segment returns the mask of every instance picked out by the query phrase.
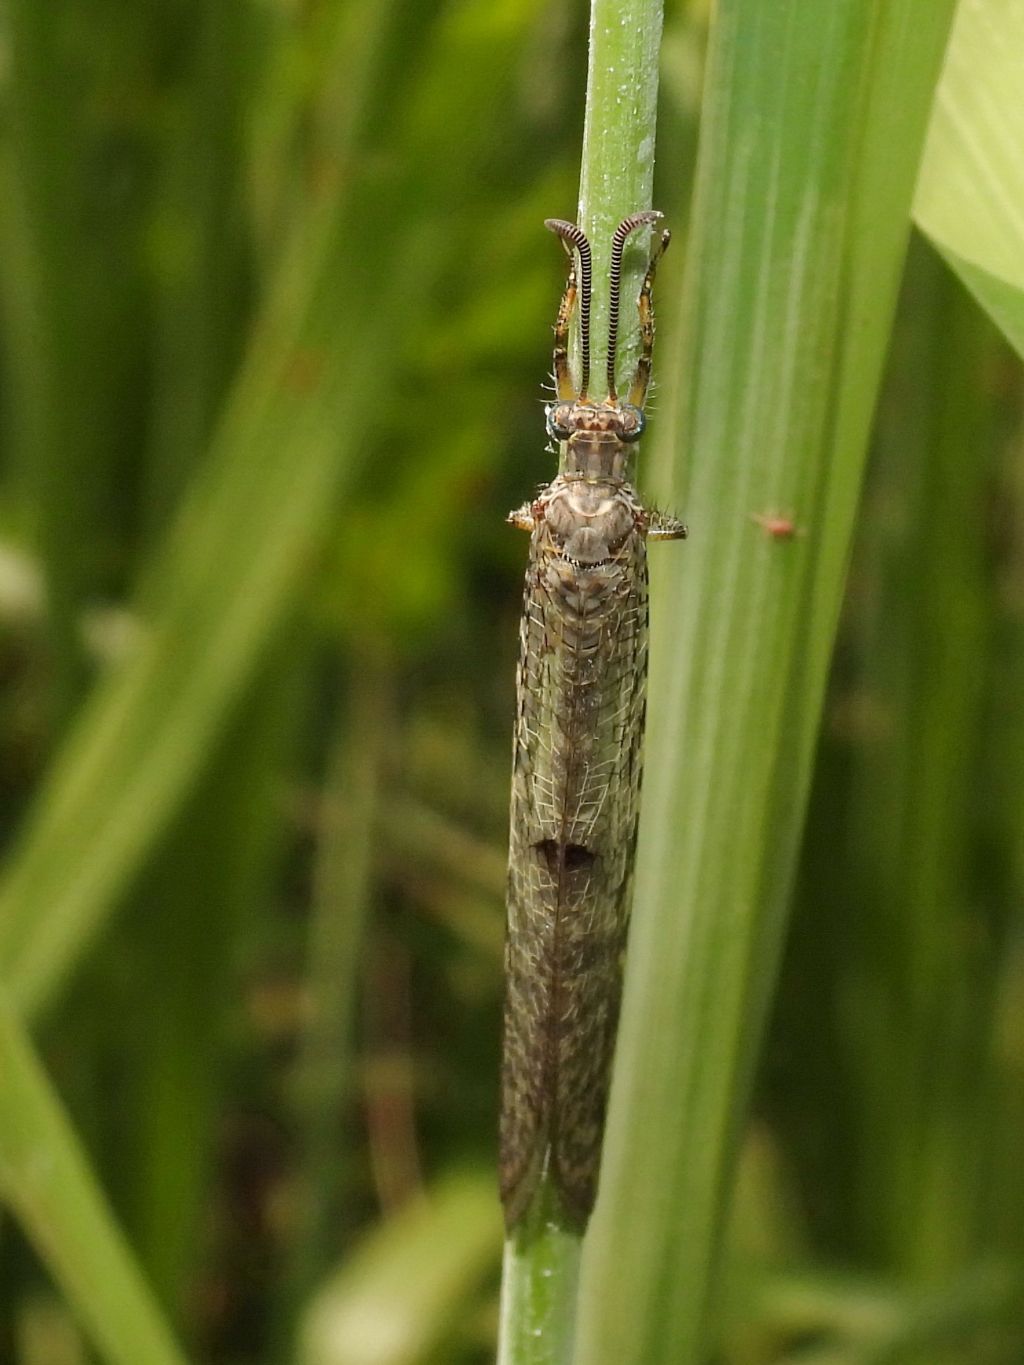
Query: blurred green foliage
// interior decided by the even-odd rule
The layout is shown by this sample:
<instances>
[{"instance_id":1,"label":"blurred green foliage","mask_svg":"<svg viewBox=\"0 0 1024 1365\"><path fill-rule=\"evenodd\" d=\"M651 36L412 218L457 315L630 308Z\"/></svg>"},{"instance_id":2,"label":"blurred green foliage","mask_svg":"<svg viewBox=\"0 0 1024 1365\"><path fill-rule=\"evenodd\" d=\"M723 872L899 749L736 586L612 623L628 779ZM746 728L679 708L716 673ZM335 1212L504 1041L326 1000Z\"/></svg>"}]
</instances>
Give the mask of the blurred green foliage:
<instances>
[{"instance_id":1,"label":"blurred green foliage","mask_svg":"<svg viewBox=\"0 0 1024 1365\"><path fill-rule=\"evenodd\" d=\"M115 5L109 0L9 0L0 22L0 809L7 862L0 886L0 976L14 1031L29 1023L47 1071L36 1073L15 1031L0 1051L0 1174L13 1212L0 1233L0 1361L77 1365L91 1356L61 1294L86 1293L92 1244L29 1181L34 1152L10 1139L50 1078L72 1121L54 1134L52 1161L91 1218L84 1154L127 1238L103 1263L115 1315L134 1259L191 1360L232 1365L485 1361L492 1354L500 1235L493 1185L508 755L523 545L503 518L549 472L539 405L563 263L539 222L575 204L588 16L582 6L527 0L220 0ZM902 299L825 718L786 959L736 1191L719 1358L728 1365L792 1362L1011 1362L1024 1358L1024 954L1024 723L1024 441L1019 364L927 246L916 243ZM666 14L657 205L683 229L695 150L706 5ZM673 402L672 338L685 231L662 272L662 406Z\"/></svg>"}]
</instances>

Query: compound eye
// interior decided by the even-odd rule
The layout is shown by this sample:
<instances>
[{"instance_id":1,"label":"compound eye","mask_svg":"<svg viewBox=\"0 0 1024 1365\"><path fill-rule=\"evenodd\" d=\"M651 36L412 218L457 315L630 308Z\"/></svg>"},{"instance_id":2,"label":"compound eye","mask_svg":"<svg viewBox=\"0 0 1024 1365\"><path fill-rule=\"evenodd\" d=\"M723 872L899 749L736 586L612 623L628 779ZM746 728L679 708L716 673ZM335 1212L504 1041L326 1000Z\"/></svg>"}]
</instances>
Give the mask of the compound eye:
<instances>
[{"instance_id":1,"label":"compound eye","mask_svg":"<svg viewBox=\"0 0 1024 1365\"><path fill-rule=\"evenodd\" d=\"M546 422L548 435L553 439L560 441L567 440L572 434L574 429L571 423L571 405L563 403L549 405L546 409Z\"/></svg>"},{"instance_id":2,"label":"compound eye","mask_svg":"<svg viewBox=\"0 0 1024 1365\"><path fill-rule=\"evenodd\" d=\"M643 435L646 424L645 415L641 409L629 404L623 404L621 409L623 418L622 429L620 434L623 441L629 443L636 441Z\"/></svg>"}]
</instances>

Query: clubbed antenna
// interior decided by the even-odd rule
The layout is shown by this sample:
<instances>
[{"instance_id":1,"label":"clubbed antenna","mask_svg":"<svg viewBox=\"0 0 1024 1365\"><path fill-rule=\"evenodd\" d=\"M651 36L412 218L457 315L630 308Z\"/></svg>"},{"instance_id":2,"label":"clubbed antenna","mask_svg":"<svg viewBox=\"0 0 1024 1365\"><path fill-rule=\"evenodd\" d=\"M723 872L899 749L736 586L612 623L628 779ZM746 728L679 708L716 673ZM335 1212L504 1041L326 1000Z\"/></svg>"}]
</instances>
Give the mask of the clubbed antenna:
<instances>
[{"instance_id":1,"label":"clubbed antenna","mask_svg":"<svg viewBox=\"0 0 1024 1365\"><path fill-rule=\"evenodd\" d=\"M592 286L592 257L590 243L580 227L563 220L549 219L543 224L561 238L570 257L574 247L579 255L579 319L581 350L581 379L579 397L585 399L588 393L590 374L590 321Z\"/></svg>"},{"instance_id":2,"label":"clubbed antenna","mask_svg":"<svg viewBox=\"0 0 1024 1365\"><path fill-rule=\"evenodd\" d=\"M625 244L630 234L639 226L653 224L664 216L658 211L642 211L624 218L613 234L611 250L609 290L609 333L607 355L607 377L608 399L613 402L617 400L616 375L616 361L619 315L622 258Z\"/></svg>"}]
</instances>

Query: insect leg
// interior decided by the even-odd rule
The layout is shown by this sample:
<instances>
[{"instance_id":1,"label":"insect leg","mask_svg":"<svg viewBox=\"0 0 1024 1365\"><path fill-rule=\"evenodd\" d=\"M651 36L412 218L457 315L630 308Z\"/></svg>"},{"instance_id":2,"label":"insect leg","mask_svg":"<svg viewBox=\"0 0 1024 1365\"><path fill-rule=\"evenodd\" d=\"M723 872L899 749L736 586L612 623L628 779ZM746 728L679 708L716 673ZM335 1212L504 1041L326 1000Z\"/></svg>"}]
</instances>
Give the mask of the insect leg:
<instances>
[{"instance_id":1,"label":"insect leg","mask_svg":"<svg viewBox=\"0 0 1024 1365\"><path fill-rule=\"evenodd\" d=\"M642 408L645 402L651 374L655 331L652 290L658 262L669 244L671 233L665 229L649 264L638 298L638 308L640 320L641 351L631 385L628 400L631 405Z\"/></svg>"},{"instance_id":2,"label":"insect leg","mask_svg":"<svg viewBox=\"0 0 1024 1365\"><path fill-rule=\"evenodd\" d=\"M568 350L570 323L577 296L577 278L575 256L572 247L567 247L571 263L565 291L562 297L557 316L554 332L555 339L553 356L556 391L558 399L564 401L572 401L577 394L569 369Z\"/></svg>"},{"instance_id":3,"label":"insect leg","mask_svg":"<svg viewBox=\"0 0 1024 1365\"><path fill-rule=\"evenodd\" d=\"M646 514L646 535L648 540L669 540L686 539L688 535L687 527L679 520L662 512L651 509Z\"/></svg>"}]
</instances>

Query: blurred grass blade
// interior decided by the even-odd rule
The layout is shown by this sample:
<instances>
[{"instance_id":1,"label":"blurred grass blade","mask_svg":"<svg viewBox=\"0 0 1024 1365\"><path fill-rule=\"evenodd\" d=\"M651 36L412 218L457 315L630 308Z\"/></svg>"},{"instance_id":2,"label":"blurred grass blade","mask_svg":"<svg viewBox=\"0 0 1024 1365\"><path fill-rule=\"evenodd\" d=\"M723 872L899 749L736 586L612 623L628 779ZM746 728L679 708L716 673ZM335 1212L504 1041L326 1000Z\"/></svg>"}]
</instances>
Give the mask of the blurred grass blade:
<instances>
[{"instance_id":1,"label":"blurred grass blade","mask_svg":"<svg viewBox=\"0 0 1024 1365\"><path fill-rule=\"evenodd\" d=\"M1019 352L1024 357L1024 99L1024 7L1016 0L961 0L934 106L914 204L915 220Z\"/></svg>"},{"instance_id":2,"label":"blurred grass blade","mask_svg":"<svg viewBox=\"0 0 1024 1365\"><path fill-rule=\"evenodd\" d=\"M153 97L148 63L157 12L135 11L130 22L108 25L103 5L89 0L40 6L29 0L13 0L0 15L5 72L0 90L0 244L5 422L4 463L9 459L32 511L32 534L46 577L50 667L46 687L53 718L61 729L80 700L90 674L80 618L83 606L111 592L111 547L123 548L125 504L108 501L107 491L136 451L133 422L144 420L146 302L142 244L150 151L148 133L133 125L129 111Z\"/></svg>"},{"instance_id":3,"label":"blurred grass blade","mask_svg":"<svg viewBox=\"0 0 1024 1365\"><path fill-rule=\"evenodd\" d=\"M488 1175L451 1175L373 1233L331 1281L313 1299L304 1324L298 1358L300 1365L412 1365L416 1362L453 1358L443 1348L466 1300L497 1267L496 1252L500 1239L500 1221L492 1176Z\"/></svg>"},{"instance_id":4,"label":"blurred grass blade","mask_svg":"<svg viewBox=\"0 0 1024 1365\"><path fill-rule=\"evenodd\" d=\"M837 1031L846 1042L838 1062L856 1099L852 1109L860 1147L849 1223L858 1244L906 1284L932 1284L953 1278L985 1236L978 1201L986 1180L981 1118L995 1089L988 1058L994 988L991 947L1002 931L971 875L975 825L964 817L965 798L981 770L986 691L994 639L991 531L985 516L995 470L984 457L997 417L985 380L1003 354L995 331L943 262L918 240L911 257L880 418L869 488L871 506L885 512L866 521L858 546L856 582L862 584L845 633L846 654L855 658L856 691L882 719L851 745L841 842L815 890L834 916L832 933L844 922L858 924L844 955L836 997Z\"/></svg>"},{"instance_id":5,"label":"blurred grass blade","mask_svg":"<svg viewBox=\"0 0 1024 1365\"><path fill-rule=\"evenodd\" d=\"M234 375L245 335L251 250L249 221L245 212L248 164L242 135L248 86L265 56L250 32L255 16L244 0L227 0L215 6L197 6L179 57L181 88L167 109L168 130L161 139L159 168L155 179L150 234L154 281L153 332L155 352L150 427L143 479L144 516L150 538L163 531L195 467L205 457L222 398Z\"/></svg>"},{"instance_id":6,"label":"blurred grass blade","mask_svg":"<svg viewBox=\"0 0 1024 1365\"><path fill-rule=\"evenodd\" d=\"M466 5L451 10L422 54L423 66L406 68L407 98L395 112L416 135L402 173L383 175L377 161L322 202L308 229L295 232L210 452L163 551L151 562L134 656L99 686L58 757L0 884L0 969L18 1009L36 1010L46 1002L139 866L201 769L237 696L266 650L305 578L312 573L341 483L365 451L386 406L364 402L379 387L382 357L410 299L423 297L452 262L438 244L447 241L453 202L474 182L467 168L489 153L493 125L483 114L496 108L495 63L522 38L536 13L532 2L491 13ZM475 136L464 147L465 159L422 177L451 141L448 119L416 119L451 87L454 72L474 74L459 85L461 115ZM416 215L401 211L416 190Z\"/></svg>"},{"instance_id":7,"label":"blurred grass blade","mask_svg":"<svg viewBox=\"0 0 1024 1365\"><path fill-rule=\"evenodd\" d=\"M305 1296L317 1271L332 1260L342 1239L353 1176L339 1143L343 1116L351 1104L353 1037L361 977L365 964L365 939L373 901L373 876L378 855L377 837L384 776L397 724L389 662L366 650L352 671L349 705L340 709L327 763L321 800L308 944L307 1003L296 1068L297 1103L303 1130L299 1185L300 1201L292 1278L295 1299Z\"/></svg>"},{"instance_id":8,"label":"blurred grass blade","mask_svg":"<svg viewBox=\"0 0 1024 1365\"><path fill-rule=\"evenodd\" d=\"M653 557L652 677L644 826L622 1030L606 1153L603 1191L584 1258L581 1354L589 1365L686 1365L706 1359L706 1322L738 1128L774 979L867 440L905 248L914 178L952 11L950 0L923 8L912 0L844 0L813 12L797 1L724 0L712 32L689 274L690 369L683 377L682 410L693 477L688 494L677 478L670 505L685 515L693 535L684 555ZM791 513L803 535L773 541L751 518L775 510Z\"/></svg>"},{"instance_id":9,"label":"blurred grass blade","mask_svg":"<svg viewBox=\"0 0 1024 1365\"><path fill-rule=\"evenodd\" d=\"M301 630L289 630L278 640L238 709L211 764L149 862L130 899L129 920L102 960L130 958L132 971L92 996L107 1014L144 1022L115 1111L122 1155L110 1188L140 1261L162 1304L174 1312L191 1302L197 1247L204 1245L211 1184L224 1123L225 1041L237 1003L235 963L239 945L265 912L266 886L278 870L289 827L281 818L280 789L305 699L302 667L311 652ZM61 1051L59 1082L76 1117L84 1112L70 1073L82 1066ZM101 1151L103 1137L85 1126L91 1150ZM76 1028L78 993L73 993L70 1029Z\"/></svg>"},{"instance_id":10,"label":"blurred grass blade","mask_svg":"<svg viewBox=\"0 0 1024 1365\"><path fill-rule=\"evenodd\" d=\"M90 1172L69 1123L18 1022L5 1003L0 1012L0 1193L17 1215L23 1229L63 1289L104 1360L120 1365L183 1365L183 1360Z\"/></svg>"},{"instance_id":11,"label":"blurred grass blade","mask_svg":"<svg viewBox=\"0 0 1024 1365\"><path fill-rule=\"evenodd\" d=\"M754 1355L784 1365L825 1365L883 1365L887 1362L1009 1360L1012 1356L984 1349L986 1339L1004 1344L993 1327L1013 1321L1022 1289L1021 1267L1011 1262L988 1260L968 1264L962 1272L940 1286L914 1288L863 1275L797 1266L778 1271L747 1270L743 1292L751 1319L762 1325L771 1324L781 1338L803 1343L791 1352ZM737 1351L736 1359L751 1358Z\"/></svg>"},{"instance_id":12,"label":"blurred grass blade","mask_svg":"<svg viewBox=\"0 0 1024 1365\"><path fill-rule=\"evenodd\" d=\"M132 873L203 761L229 707L277 628L324 528L338 477L356 452L353 425L335 422L360 389L359 366L342 342L345 315L336 269L337 216L286 265L271 318L265 319L202 477L152 574L133 656L99 686L59 758L0 886L0 967L16 1007L35 1011L48 999L115 893Z\"/></svg>"}]
</instances>

